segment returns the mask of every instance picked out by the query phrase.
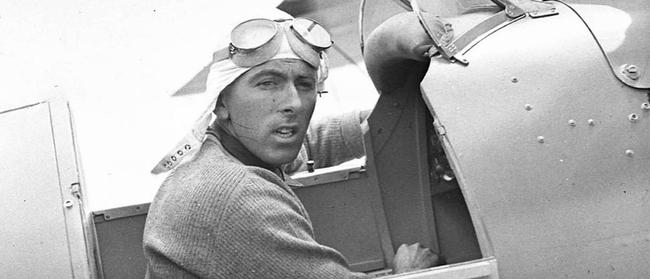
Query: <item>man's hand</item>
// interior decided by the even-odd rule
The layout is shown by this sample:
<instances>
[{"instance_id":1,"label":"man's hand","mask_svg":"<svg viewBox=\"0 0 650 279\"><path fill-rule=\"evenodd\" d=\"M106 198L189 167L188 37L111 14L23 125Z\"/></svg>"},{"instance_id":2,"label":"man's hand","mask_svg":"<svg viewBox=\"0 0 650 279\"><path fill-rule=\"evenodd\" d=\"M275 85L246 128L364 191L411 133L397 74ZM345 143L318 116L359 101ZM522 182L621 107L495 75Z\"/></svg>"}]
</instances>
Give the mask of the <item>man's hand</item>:
<instances>
[{"instance_id":1,"label":"man's hand","mask_svg":"<svg viewBox=\"0 0 650 279\"><path fill-rule=\"evenodd\" d=\"M418 243L415 243L411 245L402 244L398 249L393 260L393 270L395 274L407 272L427 268L436 265L439 261L439 256L431 252L430 249L425 247Z\"/></svg>"}]
</instances>

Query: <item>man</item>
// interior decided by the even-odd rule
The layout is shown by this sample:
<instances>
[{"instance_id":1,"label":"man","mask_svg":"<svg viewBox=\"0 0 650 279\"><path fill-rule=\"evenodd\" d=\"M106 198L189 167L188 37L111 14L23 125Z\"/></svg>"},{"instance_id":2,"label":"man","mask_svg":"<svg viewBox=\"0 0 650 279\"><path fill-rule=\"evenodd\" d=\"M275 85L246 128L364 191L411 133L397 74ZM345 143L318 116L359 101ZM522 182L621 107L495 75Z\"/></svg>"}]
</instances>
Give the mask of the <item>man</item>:
<instances>
[{"instance_id":1,"label":"man","mask_svg":"<svg viewBox=\"0 0 650 279\"><path fill-rule=\"evenodd\" d=\"M164 182L151 205L144 233L144 251L148 260L147 277L152 278L363 278L365 274L351 272L340 252L315 242L308 214L291 189L297 183L283 172L282 166L293 162L300 152L316 102L318 89L327 75L323 51L332 44L327 32L315 22L305 19L281 21L255 19L242 23L233 29L229 49L216 53L208 78L208 91L217 92L218 96L210 107L217 119L206 129L208 116L202 117L189 135L156 167L155 172L176 168ZM308 152L302 151L300 158L310 157L322 165L332 165L363 154L359 116L336 118L311 128ZM430 251L416 244L409 246L403 245L395 255L394 272L410 271L432 265L438 259ZM305 164L302 160L292 165L295 170ZM190 156L183 165L178 162Z\"/></svg>"}]
</instances>

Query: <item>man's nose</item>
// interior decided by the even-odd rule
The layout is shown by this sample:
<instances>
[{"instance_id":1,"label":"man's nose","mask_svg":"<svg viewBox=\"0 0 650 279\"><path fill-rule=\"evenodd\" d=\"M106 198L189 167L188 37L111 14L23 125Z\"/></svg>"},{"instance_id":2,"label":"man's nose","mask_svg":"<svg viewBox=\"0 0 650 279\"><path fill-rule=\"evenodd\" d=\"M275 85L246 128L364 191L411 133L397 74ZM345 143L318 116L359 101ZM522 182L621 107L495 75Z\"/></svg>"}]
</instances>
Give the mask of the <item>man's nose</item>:
<instances>
[{"instance_id":1,"label":"man's nose","mask_svg":"<svg viewBox=\"0 0 650 279\"><path fill-rule=\"evenodd\" d=\"M285 88L282 101L278 111L287 116L292 116L302 109L302 100L300 96L299 92L293 83L291 83Z\"/></svg>"}]
</instances>

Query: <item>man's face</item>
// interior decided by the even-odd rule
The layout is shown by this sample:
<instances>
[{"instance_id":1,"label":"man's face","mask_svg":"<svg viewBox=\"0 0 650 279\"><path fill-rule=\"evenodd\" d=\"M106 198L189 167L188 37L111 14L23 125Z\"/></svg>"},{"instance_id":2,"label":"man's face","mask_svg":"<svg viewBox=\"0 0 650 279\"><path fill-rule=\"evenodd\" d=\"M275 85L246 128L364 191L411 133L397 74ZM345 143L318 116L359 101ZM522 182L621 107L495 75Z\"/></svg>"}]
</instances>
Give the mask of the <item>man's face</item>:
<instances>
[{"instance_id":1,"label":"man's face","mask_svg":"<svg viewBox=\"0 0 650 279\"><path fill-rule=\"evenodd\" d=\"M241 76L231 85L230 91L223 97L223 106L217 107L217 115L220 110L227 112L226 129L233 135L250 151L261 160L270 165L277 166L290 162L295 159L301 147L316 101L317 70L303 61L295 59L276 59L254 67Z\"/></svg>"}]
</instances>

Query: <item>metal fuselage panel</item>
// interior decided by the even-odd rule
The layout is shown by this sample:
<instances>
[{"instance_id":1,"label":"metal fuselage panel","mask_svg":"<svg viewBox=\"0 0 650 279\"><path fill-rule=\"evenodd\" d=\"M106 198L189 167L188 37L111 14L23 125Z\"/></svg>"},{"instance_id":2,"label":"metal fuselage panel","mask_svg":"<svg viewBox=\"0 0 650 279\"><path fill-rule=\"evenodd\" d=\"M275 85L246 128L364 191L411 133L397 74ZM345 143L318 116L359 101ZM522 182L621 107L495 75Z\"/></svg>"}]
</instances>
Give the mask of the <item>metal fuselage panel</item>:
<instances>
[{"instance_id":1,"label":"metal fuselage panel","mask_svg":"<svg viewBox=\"0 0 650 279\"><path fill-rule=\"evenodd\" d=\"M0 190L3 194L3 209L0 219L4 222L0 229L0 273L3 277L14 278L95 278L92 251L93 243L85 212L83 193L83 185L80 178L71 120L67 103L60 100L47 100L0 112L0 145L1 169Z\"/></svg>"},{"instance_id":2,"label":"metal fuselage panel","mask_svg":"<svg viewBox=\"0 0 650 279\"><path fill-rule=\"evenodd\" d=\"M585 276L630 278L650 273L650 268L646 263L650 253L650 111L641 108L648 100L648 92L623 85L613 74L596 41L580 18L564 5L557 4L559 15L535 19L527 18L514 22L482 40L465 54L470 63L467 67L434 58L421 85L425 100L435 119L446 131L443 139L448 156L453 164L476 226L482 226L487 234L486 239L498 261L500 275L504 278L580 278ZM629 120L632 114L636 115L637 120Z\"/></svg>"},{"instance_id":3,"label":"metal fuselage panel","mask_svg":"<svg viewBox=\"0 0 650 279\"><path fill-rule=\"evenodd\" d=\"M591 5L572 5L592 31L608 61L613 72L621 82L636 88L650 88L650 42L650 38L647 34L650 26L650 3L645 0L629 0L625 1L607 0L572 0L571 3L582 3Z\"/></svg>"}]
</instances>

